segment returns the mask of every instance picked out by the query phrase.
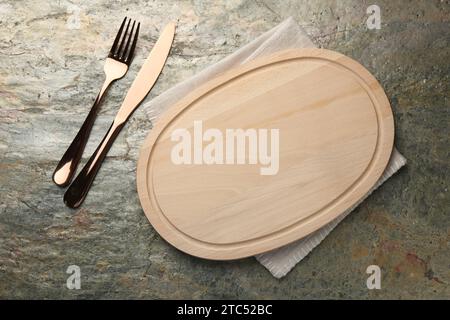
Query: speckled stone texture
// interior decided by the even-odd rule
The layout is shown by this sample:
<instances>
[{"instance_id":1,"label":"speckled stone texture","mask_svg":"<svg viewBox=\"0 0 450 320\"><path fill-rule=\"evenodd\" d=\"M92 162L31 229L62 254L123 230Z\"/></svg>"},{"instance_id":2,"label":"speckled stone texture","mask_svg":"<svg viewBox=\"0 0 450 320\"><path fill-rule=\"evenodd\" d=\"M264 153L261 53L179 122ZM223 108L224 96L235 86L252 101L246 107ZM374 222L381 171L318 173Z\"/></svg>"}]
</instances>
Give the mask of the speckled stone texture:
<instances>
[{"instance_id":1,"label":"speckled stone texture","mask_svg":"<svg viewBox=\"0 0 450 320\"><path fill-rule=\"evenodd\" d=\"M42 1L0 0L0 298L218 298L356 298L369 299L392 298L450 298L449 132L450 16L450 1L375 1L381 8L381 30L369 30L366 25L368 1L299 0L295 1L258 0L184 1ZM302 25L317 45L342 52L361 62L379 79L392 103L396 124L396 145L409 164L388 181L337 227L328 238L282 280L275 279L253 258L229 262L212 262L191 257L176 250L158 236L145 218L137 197L135 171L139 148L152 126L142 108L137 111L121 133L103 165L82 208L74 211L65 207L62 201L63 190L52 184L51 175L59 159L79 128L96 95L103 77L103 62L119 25L125 14L142 22L141 34L134 62L128 74L111 88L95 126L83 160L91 154L108 127L126 91L165 22L172 18L178 21L177 35L172 53L160 79L147 100L225 56L290 16ZM367 290L365 269L372 264L380 265L382 272L382 290ZM81 290L66 289L67 267L74 264L81 268Z\"/></svg>"}]
</instances>

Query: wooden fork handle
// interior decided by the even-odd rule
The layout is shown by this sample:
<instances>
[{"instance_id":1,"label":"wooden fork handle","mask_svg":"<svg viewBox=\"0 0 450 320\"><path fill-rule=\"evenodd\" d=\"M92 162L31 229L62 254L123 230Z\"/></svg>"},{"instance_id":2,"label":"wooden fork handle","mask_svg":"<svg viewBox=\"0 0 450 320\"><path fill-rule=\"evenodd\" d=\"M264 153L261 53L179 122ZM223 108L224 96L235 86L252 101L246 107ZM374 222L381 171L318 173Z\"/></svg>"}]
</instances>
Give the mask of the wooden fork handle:
<instances>
[{"instance_id":1,"label":"wooden fork handle","mask_svg":"<svg viewBox=\"0 0 450 320\"><path fill-rule=\"evenodd\" d=\"M54 183L61 187L66 187L71 181L76 171L76 169L80 160L89 137L92 128L94 124L100 103L107 89L112 81L108 79L106 79L92 107L83 124L72 142L62 157L55 170L52 177Z\"/></svg>"},{"instance_id":2,"label":"wooden fork handle","mask_svg":"<svg viewBox=\"0 0 450 320\"><path fill-rule=\"evenodd\" d=\"M87 163L67 190L64 196L64 201L67 206L73 208L79 207L84 200L97 173L102 163L113 143L126 122L121 122L119 123L115 120L100 144Z\"/></svg>"}]
</instances>

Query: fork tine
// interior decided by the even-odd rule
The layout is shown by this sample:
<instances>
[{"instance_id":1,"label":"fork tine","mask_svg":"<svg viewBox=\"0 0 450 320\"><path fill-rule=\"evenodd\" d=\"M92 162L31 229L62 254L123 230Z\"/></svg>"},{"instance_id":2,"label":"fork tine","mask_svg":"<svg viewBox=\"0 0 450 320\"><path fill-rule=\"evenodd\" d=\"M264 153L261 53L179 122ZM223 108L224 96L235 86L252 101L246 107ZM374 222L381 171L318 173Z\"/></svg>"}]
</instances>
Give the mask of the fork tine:
<instances>
[{"instance_id":1,"label":"fork tine","mask_svg":"<svg viewBox=\"0 0 450 320\"><path fill-rule=\"evenodd\" d=\"M120 27L115 39L112 47L109 54L110 57L114 55L116 51L118 42L122 33L123 28L126 21L127 17L125 17Z\"/></svg>"},{"instance_id":2,"label":"fork tine","mask_svg":"<svg viewBox=\"0 0 450 320\"><path fill-rule=\"evenodd\" d=\"M126 60L127 54L133 33L136 21L133 21L132 27L128 36L128 38L125 46L121 55L120 54L120 59L122 60Z\"/></svg>"},{"instance_id":3,"label":"fork tine","mask_svg":"<svg viewBox=\"0 0 450 320\"><path fill-rule=\"evenodd\" d=\"M123 46L127 37L127 34L131 20L132 19L129 19L125 30L118 49L116 53L118 58L120 59L121 55L123 54L122 51Z\"/></svg>"},{"instance_id":4,"label":"fork tine","mask_svg":"<svg viewBox=\"0 0 450 320\"><path fill-rule=\"evenodd\" d=\"M133 57L137 41L139 33L140 23L140 21L137 26L136 31L134 35L133 41L128 54L125 60L126 65L127 64L131 64L130 63Z\"/></svg>"}]
</instances>

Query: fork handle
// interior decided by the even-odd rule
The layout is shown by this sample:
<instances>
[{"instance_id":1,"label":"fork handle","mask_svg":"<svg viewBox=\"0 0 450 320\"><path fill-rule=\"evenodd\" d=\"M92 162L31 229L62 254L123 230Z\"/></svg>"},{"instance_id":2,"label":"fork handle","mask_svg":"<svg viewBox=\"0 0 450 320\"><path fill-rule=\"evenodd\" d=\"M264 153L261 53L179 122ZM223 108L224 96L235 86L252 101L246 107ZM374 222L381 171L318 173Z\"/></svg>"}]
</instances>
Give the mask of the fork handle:
<instances>
[{"instance_id":1,"label":"fork handle","mask_svg":"<svg viewBox=\"0 0 450 320\"><path fill-rule=\"evenodd\" d=\"M112 80L107 77L89 113L74 139L62 157L55 170L52 177L54 183L61 187L65 187L69 184L73 177L84 150L92 128L96 118L100 103L106 91L112 82Z\"/></svg>"},{"instance_id":2,"label":"fork handle","mask_svg":"<svg viewBox=\"0 0 450 320\"><path fill-rule=\"evenodd\" d=\"M103 161L116 138L125 124L125 121L114 120L111 126L100 144L87 163L67 190L64 196L64 201L67 206L73 208L79 207L84 200L97 173Z\"/></svg>"}]
</instances>

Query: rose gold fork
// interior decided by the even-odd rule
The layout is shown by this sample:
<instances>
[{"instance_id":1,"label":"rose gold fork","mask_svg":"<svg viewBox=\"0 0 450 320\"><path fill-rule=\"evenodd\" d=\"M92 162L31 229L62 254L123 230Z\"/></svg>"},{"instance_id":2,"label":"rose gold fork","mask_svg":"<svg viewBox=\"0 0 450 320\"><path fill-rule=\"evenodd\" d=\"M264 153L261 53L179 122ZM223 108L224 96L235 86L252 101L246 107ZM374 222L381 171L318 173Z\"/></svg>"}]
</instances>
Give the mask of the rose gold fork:
<instances>
[{"instance_id":1,"label":"rose gold fork","mask_svg":"<svg viewBox=\"0 0 450 320\"><path fill-rule=\"evenodd\" d=\"M127 18L125 17L117 34L104 66L105 79L100 91L90 111L78 133L64 154L57 166L53 174L53 179L54 183L61 187L67 186L74 176L77 166L80 161L84 149L97 115L100 103L111 83L123 77L126 73L131 62L134 53L139 32L140 22L134 32L136 21L133 22L130 32L128 34L131 19L129 19L124 32L122 34Z\"/></svg>"}]
</instances>

